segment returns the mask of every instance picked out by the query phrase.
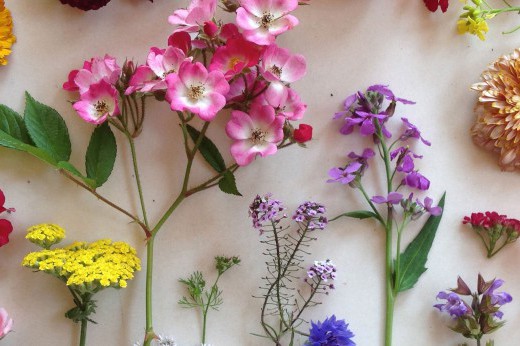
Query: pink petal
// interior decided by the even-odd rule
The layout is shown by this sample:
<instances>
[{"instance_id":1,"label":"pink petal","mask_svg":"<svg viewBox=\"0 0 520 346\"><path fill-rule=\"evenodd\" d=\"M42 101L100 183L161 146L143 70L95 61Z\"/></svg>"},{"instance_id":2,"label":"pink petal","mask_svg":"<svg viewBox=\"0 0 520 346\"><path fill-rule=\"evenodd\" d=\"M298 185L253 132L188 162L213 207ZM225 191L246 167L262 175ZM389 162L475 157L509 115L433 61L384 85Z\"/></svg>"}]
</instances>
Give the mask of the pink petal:
<instances>
[{"instance_id":1,"label":"pink petal","mask_svg":"<svg viewBox=\"0 0 520 346\"><path fill-rule=\"evenodd\" d=\"M226 133L231 139L240 140L244 140L249 139L254 128L253 122L250 116L242 111L234 110L231 114L231 119L226 125Z\"/></svg>"},{"instance_id":2,"label":"pink petal","mask_svg":"<svg viewBox=\"0 0 520 346\"><path fill-rule=\"evenodd\" d=\"M271 5L271 1L269 0L241 0L240 3L241 6L250 13L260 18L263 14L265 12L269 12ZM237 11L238 13L238 8Z\"/></svg>"},{"instance_id":3,"label":"pink petal","mask_svg":"<svg viewBox=\"0 0 520 346\"><path fill-rule=\"evenodd\" d=\"M208 72L202 63L198 62L193 63L189 62L184 62L180 65L178 76L179 74L180 79L184 85L188 86L200 84L200 83L204 84L208 76Z\"/></svg>"},{"instance_id":4,"label":"pink petal","mask_svg":"<svg viewBox=\"0 0 520 346\"><path fill-rule=\"evenodd\" d=\"M226 104L226 100L224 96L218 93L210 92L206 97L206 98L198 102L197 103L197 107L191 110L198 115L202 120L206 121L210 121L214 119L216 115Z\"/></svg>"},{"instance_id":5,"label":"pink petal","mask_svg":"<svg viewBox=\"0 0 520 346\"><path fill-rule=\"evenodd\" d=\"M279 82L272 82L266 90L265 92L265 96L269 104L273 105L277 105L281 104L283 100L287 98L288 94L288 89L283 83Z\"/></svg>"},{"instance_id":6,"label":"pink petal","mask_svg":"<svg viewBox=\"0 0 520 346\"><path fill-rule=\"evenodd\" d=\"M287 15L283 17L276 20L272 22L268 29L270 34L276 36L277 36L291 29L295 26L299 24L299 20L295 17L291 15Z\"/></svg>"},{"instance_id":7,"label":"pink petal","mask_svg":"<svg viewBox=\"0 0 520 346\"><path fill-rule=\"evenodd\" d=\"M229 84L221 71L213 71L208 74L208 75L205 86L210 90L214 92L218 93L222 95L226 95L229 92L230 88Z\"/></svg>"},{"instance_id":8,"label":"pink petal","mask_svg":"<svg viewBox=\"0 0 520 346\"><path fill-rule=\"evenodd\" d=\"M257 152L254 148L251 141L247 140L240 140L233 143L230 148L231 154L239 166L244 166L250 164L256 156Z\"/></svg>"},{"instance_id":9,"label":"pink petal","mask_svg":"<svg viewBox=\"0 0 520 346\"><path fill-rule=\"evenodd\" d=\"M255 30L260 27L260 23L259 18L253 15L244 9L244 8L241 7L236 10L237 15L236 19L237 23L238 26L245 30Z\"/></svg>"},{"instance_id":10,"label":"pink petal","mask_svg":"<svg viewBox=\"0 0 520 346\"><path fill-rule=\"evenodd\" d=\"M286 82L291 83L298 80L304 76L306 72L306 63L305 58L301 55L297 54L290 57L282 67L282 72L280 78L281 80Z\"/></svg>"}]
</instances>

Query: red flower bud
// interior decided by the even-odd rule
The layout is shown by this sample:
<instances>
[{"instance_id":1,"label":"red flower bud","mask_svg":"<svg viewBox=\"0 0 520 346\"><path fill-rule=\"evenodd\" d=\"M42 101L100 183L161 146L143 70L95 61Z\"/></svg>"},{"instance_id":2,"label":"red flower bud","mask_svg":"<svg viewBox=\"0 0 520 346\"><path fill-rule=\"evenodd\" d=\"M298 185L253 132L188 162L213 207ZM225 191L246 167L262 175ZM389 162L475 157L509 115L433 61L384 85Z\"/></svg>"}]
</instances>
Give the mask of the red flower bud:
<instances>
[{"instance_id":1,"label":"red flower bud","mask_svg":"<svg viewBox=\"0 0 520 346\"><path fill-rule=\"evenodd\" d=\"M311 126L307 124L300 124L298 129L295 129L293 135L295 141L299 143L303 143L308 141L312 139L312 130L313 130L312 126Z\"/></svg>"},{"instance_id":2,"label":"red flower bud","mask_svg":"<svg viewBox=\"0 0 520 346\"><path fill-rule=\"evenodd\" d=\"M204 23L203 29L205 34L211 38L213 38L217 33L219 29L217 25L212 21L208 21Z\"/></svg>"}]
</instances>

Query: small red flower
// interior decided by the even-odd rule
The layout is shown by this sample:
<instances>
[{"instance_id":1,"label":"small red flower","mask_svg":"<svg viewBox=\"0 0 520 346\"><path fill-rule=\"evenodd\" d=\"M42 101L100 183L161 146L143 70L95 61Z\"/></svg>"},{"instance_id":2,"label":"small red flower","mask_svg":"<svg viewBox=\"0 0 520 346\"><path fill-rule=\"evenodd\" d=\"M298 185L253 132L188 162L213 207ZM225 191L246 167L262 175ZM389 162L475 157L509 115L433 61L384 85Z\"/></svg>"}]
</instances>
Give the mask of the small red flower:
<instances>
[{"instance_id":1,"label":"small red flower","mask_svg":"<svg viewBox=\"0 0 520 346\"><path fill-rule=\"evenodd\" d=\"M294 132L293 136L295 141L299 143L303 143L308 141L312 139L312 133L313 129L311 125L305 124L300 124L298 129L295 129Z\"/></svg>"},{"instance_id":2,"label":"small red flower","mask_svg":"<svg viewBox=\"0 0 520 346\"><path fill-rule=\"evenodd\" d=\"M5 219L0 219L0 247L6 245L9 241L8 235L12 232L13 228L12 224L7 220Z\"/></svg>"},{"instance_id":3,"label":"small red flower","mask_svg":"<svg viewBox=\"0 0 520 346\"><path fill-rule=\"evenodd\" d=\"M435 12L439 7L439 5L442 11L442 12L446 12L449 4L449 0L423 0L426 6L431 12Z\"/></svg>"}]
</instances>

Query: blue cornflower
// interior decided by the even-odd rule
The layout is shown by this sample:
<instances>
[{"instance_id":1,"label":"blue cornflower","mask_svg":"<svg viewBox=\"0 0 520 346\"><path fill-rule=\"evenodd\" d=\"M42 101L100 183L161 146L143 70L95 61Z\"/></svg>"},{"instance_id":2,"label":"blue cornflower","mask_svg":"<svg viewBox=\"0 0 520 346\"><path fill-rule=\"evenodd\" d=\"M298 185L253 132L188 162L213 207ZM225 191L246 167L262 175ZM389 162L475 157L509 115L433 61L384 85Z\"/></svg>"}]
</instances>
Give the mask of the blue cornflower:
<instances>
[{"instance_id":1,"label":"blue cornflower","mask_svg":"<svg viewBox=\"0 0 520 346\"><path fill-rule=\"evenodd\" d=\"M318 321L317 323L311 322L311 326L309 339L306 344L309 346L356 346L355 342L350 339L355 336L348 328L348 324L346 324L344 320L336 320L336 316L332 315L330 318L326 318L323 322Z\"/></svg>"}]
</instances>

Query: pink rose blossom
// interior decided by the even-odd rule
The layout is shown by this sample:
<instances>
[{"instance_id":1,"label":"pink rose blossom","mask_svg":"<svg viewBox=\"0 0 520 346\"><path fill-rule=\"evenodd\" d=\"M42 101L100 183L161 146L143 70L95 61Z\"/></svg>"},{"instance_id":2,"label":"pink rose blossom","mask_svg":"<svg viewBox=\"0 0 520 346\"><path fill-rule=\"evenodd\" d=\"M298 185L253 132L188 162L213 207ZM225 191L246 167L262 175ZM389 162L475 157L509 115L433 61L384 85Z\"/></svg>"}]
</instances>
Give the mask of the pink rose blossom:
<instances>
[{"instance_id":1,"label":"pink rose blossom","mask_svg":"<svg viewBox=\"0 0 520 346\"><path fill-rule=\"evenodd\" d=\"M186 32L174 32L173 34L169 36L168 41L168 46L171 46L179 49L182 50L185 55L189 55L188 54L192 47L191 43L191 39L190 35Z\"/></svg>"},{"instance_id":2,"label":"pink rose blossom","mask_svg":"<svg viewBox=\"0 0 520 346\"><path fill-rule=\"evenodd\" d=\"M230 88L229 92L226 95L226 100L234 102L241 102L245 100L246 93L249 93L253 95L261 94L262 90L266 87L266 83L262 80L257 79L257 75L256 70L251 70L249 73L245 74L243 78L237 78L231 81Z\"/></svg>"},{"instance_id":3,"label":"pink rose blossom","mask_svg":"<svg viewBox=\"0 0 520 346\"><path fill-rule=\"evenodd\" d=\"M288 120L293 121L302 119L307 107L307 105L301 102L300 96L296 93L293 89L287 88L287 91L281 98L273 100L279 102L272 103L266 98L264 94L261 95L255 99L255 103L259 103L263 105L269 105L275 108L276 114L284 116Z\"/></svg>"},{"instance_id":4,"label":"pink rose blossom","mask_svg":"<svg viewBox=\"0 0 520 346\"><path fill-rule=\"evenodd\" d=\"M264 78L271 83L266 92L266 97L269 103L273 104L280 103L283 98L287 97L288 89L285 85L298 80L304 76L306 71L306 62L304 56L297 54L291 54L288 49L281 48L275 45L271 45L265 51L262 58L261 72Z\"/></svg>"},{"instance_id":5,"label":"pink rose blossom","mask_svg":"<svg viewBox=\"0 0 520 346\"><path fill-rule=\"evenodd\" d=\"M211 71L221 71L228 80L237 74L239 74L245 68L254 66L259 62L261 51L261 47L251 42L247 41L242 38L232 38L234 39L229 39L225 45L218 48L213 56L209 69Z\"/></svg>"},{"instance_id":6,"label":"pink rose blossom","mask_svg":"<svg viewBox=\"0 0 520 346\"><path fill-rule=\"evenodd\" d=\"M269 45L274 43L275 37L292 28L298 24L298 19L288 13L297 8L298 4L298 0L286 0L282 1L278 0L274 1L270 0L240 0L241 7L237 8L237 25L244 30L243 34L246 39L261 45Z\"/></svg>"},{"instance_id":7,"label":"pink rose blossom","mask_svg":"<svg viewBox=\"0 0 520 346\"><path fill-rule=\"evenodd\" d=\"M201 62L183 62L180 67L178 74L171 74L166 77L167 88L166 99L170 104L172 110L177 111L183 111L187 110L199 115L200 118L206 121L211 121L221 109L225 106L226 102L225 96L229 90L229 85L221 71L216 71L208 72Z\"/></svg>"},{"instance_id":8,"label":"pink rose blossom","mask_svg":"<svg viewBox=\"0 0 520 346\"><path fill-rule=\"evenodd\" d=\"M124 94L128 95L136 91L139 91L144 93L159 90L165 90L167 87L165 80L168 74L173 73L177 73L182 62L188 60L185 56L182 50L174 47L169 47L166 49L161 49L154 47L152 47L148 56L146 66L139 66L136 70L129 83L129 87ZM188 61L192 61L190 57Z\"/></svg>"},{"instance_id":9,"label":"pink rose blossom","mask_svg":"<svg viewBox=\"0 0 520 346\"><path fill-rule=\"evenodd\" d=\"M226 126L226 133L234 142L231 147L231 153L238 165L243 166L250 164L258 154L263 157L277 153L277 148L276 143L283 139L283 125L285 120L283 116L276 116L273 108L269 106L252 106L248 114L237 110L231 112L231 119Z\"/></svg>"},{"instance_id":10,"label":"pink rose blossom","mask_svg":"<svg viewBox=\"0 0 520 346\"><path fill-rule=\"evenodd\" d=\"M205 25L204 23L212 20L217 6L216 0L192 0L187 9L182 9L176 10L173 14L168 17L169 24L181 26L174 31L199 32L199 26Z\"/></svg>"},{"instance_id":11,"label":"pink rose blossom","mask_svg":"<svg viewBox=\"0 0 520 346\"><path fill-rule=\"evenodd\" d=\"M6 310L4 308L0 308L0 340L4 338L8 333L12 331L13 321L8 315Z\"/></svg>"},{"instance_id":12,"label":"pink rose blossom","mask_svg":"<svg viewBox=\"0 0 520 346\"><path fill-rule=\"evenodd\" d=\"M121 68L113 57L106 55L102 58L100 57L92 58L90 62L85 62L83 68L81 69L74 75L74 71L69 74L69 82L65 83L63 87L67 90L71 90L71 74L74 78L73 82L81 94L87 92L92 84L95 84L103 80L109 84L115 85L119 78L122 72Z\"/></svg>"},{"instance_id":13,"label":"pink rose blossom","mask_svg":"<svg viewBox=\"0 0 520 346\"><path fill-rule=\"evenodd\" d=\"M107 120L107 116L115 116L120 114L118 103L118 93L115 88L104 80L102 80L98 83L91 85L89 90L86 93L82 94L80 100L74 103L73 107L85 121L96 124L100 124Z\"/></svg>"}]
</instances>

